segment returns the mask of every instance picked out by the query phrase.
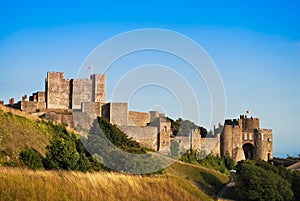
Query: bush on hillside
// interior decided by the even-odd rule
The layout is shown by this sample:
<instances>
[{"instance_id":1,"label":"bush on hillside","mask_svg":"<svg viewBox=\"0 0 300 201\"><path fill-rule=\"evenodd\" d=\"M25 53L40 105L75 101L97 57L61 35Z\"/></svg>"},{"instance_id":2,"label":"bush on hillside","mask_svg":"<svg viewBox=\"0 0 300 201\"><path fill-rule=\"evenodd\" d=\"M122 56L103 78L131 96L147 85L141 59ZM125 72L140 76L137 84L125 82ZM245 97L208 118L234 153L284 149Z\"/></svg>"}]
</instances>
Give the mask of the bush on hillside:
<instances>
[{"instance_id":1,"label":"bush on hillside","mask_svg":"<svg viewBox=\"0 0 300 201\"><path fill-rule=\"evenodd\" d=\"M137 142L130 138L124 133L114 125L111 125L108 120L102 117L98 117L93 123L91 128L87 139L84 143L88 150L90 154L94 156L105 165L114 170L139 174L155 172L160 173L162 172L163 166L160 160L153 155L147 154L144 148Z\"/></svg>"},{"instance_id":2,"label":"bush on hillside","mask_svg":"<svg viewBox=\"0 0 300 201\"><path fill-rule=\"evenodd\" d=\"M47 147L46 157L43 162L45 169L55 169L70 170L83 171L83 172L97 170L104 168L99 163L95 161L92 157L86 150L81 141L77 138L75 134L69 133L63 125L53 125L55 132L53 135L53 138L51 142Z\"/></svg>"},{"instance_id":3,"label":"bush on hillside","mask_svg":"<svg viewBox=\"0 0 300 201\"><path fill-rule=\"evenodd\" d=\"M29 168L32 169L36 170L37 169L42 169L44 168L43 163L43 158L39 152L32 148L27 148L22 151L21 151L20 155L20 159L23 164Z\"/></svg>"},{"instance_id":4,"label":"bush on hillside","mask_svg":"<svg viewBox=\"0 0 300 201\"><path fill-rule=\"evenodd\" d=\"M226 166L225 162L225 158L223 156L222 158L218 156L212 155L214 154L210 154L204 158L199 160L199 164L204 165L202 166L208 167L221 172L224 173L228 173L228 170L231 170ZM229 156L228 157L227 155L226 160L229 160Z\"/></svg>"},{"instance_id":5,"label":"bush on hillside","mask_svg":"<svg viewBox=\"0 0 300 201\"><path fill-rule=\"evenodd\" d=\"M197 161L195 152L192 150L189 151L184 153L179 160L183 161L184 162L192 164L196 164L196 165L200 163Z\"/></svg>"}]
</instances>

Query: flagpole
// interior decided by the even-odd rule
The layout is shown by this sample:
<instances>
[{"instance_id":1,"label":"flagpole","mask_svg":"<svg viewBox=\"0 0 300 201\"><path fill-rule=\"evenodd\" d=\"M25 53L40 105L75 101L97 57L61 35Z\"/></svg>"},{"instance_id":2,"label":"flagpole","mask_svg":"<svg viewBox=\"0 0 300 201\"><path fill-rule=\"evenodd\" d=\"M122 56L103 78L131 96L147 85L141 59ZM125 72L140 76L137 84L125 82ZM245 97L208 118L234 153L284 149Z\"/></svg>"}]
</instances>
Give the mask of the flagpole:
<instances>
[{"instance_id":1,"label":"flagpole","mask_svg":"<svg viewBox=\"0 0 300 201\"><path fill-rule=\"evenodd\" d=\"M91 76L93 73L93 67L94 66L90 65L89 64L88 69L92 70L91 71Z\"/></svg>"}]
</instances>

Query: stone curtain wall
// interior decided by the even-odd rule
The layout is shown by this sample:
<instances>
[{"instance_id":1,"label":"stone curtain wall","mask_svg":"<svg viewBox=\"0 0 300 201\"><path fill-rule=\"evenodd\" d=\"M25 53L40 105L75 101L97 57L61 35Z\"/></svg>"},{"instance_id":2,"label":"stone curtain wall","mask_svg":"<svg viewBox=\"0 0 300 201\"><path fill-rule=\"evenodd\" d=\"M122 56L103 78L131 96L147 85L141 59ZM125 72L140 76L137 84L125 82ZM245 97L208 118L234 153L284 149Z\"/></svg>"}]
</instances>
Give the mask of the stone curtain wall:
<instances>
[{"instance_id":1,"label":"stone curtain wall","mask_svg":"<svg viewBox=\"0 0 300 201\"><path fill-rule=\"evenodd\" d=\"M128 123L129 125L143 127L148 125L146 124L150 122L150 114L147 112L143 112L129 111L128 119Z\"/></svg>"},{"instance_id":2,"label":"stone curtain wall","mask_svg":"<svg viewBox=\"0 0 300 201\"><path fill-rule=\"evenodd\" d=\"M78 80L72 80L72 84L73 88L72 93L72 109L81 109L81 103L84 102L92 102L92 80L88 79L82 79Z\"/></svg>"},{"instance_id":3,"label":"stone curtain wall","mask_svg":"<svg viewBox=\"0 0 300 201\"><path fill-rule=\"evenodd\" d=\"M157 150L158 149L157 144L157 128L155 127L150 126L148 127L143 127L131 126L121 125L123 126L118 126L118 128L128 135L130 137L131 137L142 145L142 146L154 149L155 150Z\"/></svg>"}]
</instances>

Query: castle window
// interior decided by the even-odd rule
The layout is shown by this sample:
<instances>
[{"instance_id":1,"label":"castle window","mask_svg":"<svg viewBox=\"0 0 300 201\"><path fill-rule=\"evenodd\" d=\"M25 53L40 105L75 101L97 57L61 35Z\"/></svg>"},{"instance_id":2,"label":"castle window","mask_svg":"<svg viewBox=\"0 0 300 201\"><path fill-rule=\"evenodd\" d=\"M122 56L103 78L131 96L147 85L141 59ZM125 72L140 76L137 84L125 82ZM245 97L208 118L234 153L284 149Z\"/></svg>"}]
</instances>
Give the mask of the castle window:
<instances>
[{"instance_id":1,"label":"castle window","mask_svg":"<svg viewBox=\"0 0 300 201\"><path fill-rule=\"evenodd\" d=\"M264 140L264 134L262 132L261 136L261 140Z\"/></svg>"},{"instance_id":2,"label":"castle window","mask_svg":"<svg viewBox=\"0 0 300 201\"><path fill-rule=\"evenodd\" d=\"M253 134L249 133L249 140L252 140L252 135Z\"/></svg>"},{"instance_id":3,"label":"castle window","mask_svg":"<svg viewBox=\"0 0 300 201\"><path fill-rule=\"evenodd\" d=\"M247 133L244 133L244 140L247 140Z\"/></svg>"}]
</instances>

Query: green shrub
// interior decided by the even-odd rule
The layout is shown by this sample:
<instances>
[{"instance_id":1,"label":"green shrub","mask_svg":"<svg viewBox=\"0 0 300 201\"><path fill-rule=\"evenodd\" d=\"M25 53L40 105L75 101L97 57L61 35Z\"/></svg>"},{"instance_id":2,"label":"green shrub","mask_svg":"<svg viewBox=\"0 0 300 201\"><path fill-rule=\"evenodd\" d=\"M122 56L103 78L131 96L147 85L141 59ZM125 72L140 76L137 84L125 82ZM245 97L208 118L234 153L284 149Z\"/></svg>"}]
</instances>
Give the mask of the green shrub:
<instances>
[{"instance_id":1,"label":"green shrub","mask_svg":"<svg viewBox=\"0 0 300 201\"><path fill-rule=\"evenodd\" d=\"M22 151L21 151L20 155L20 159L24 165L31 169L35 169L34 170L38 169L42 169L44 168L43 163L43 158L39 152L32 148L31 149L27 148Z\"/></svg>"},{"instance_id":2,"label":"green shrub","mask_svg":"<svg viewBox=\"0 0 300 201\"><path fill-rule=\"evenodd\" d=\"M191 151L186 152L181 156L180 160L187 163L195 164L199 164L196 158L195 152L193 150L189 150Z\"/></svg>"}]
</instances>

